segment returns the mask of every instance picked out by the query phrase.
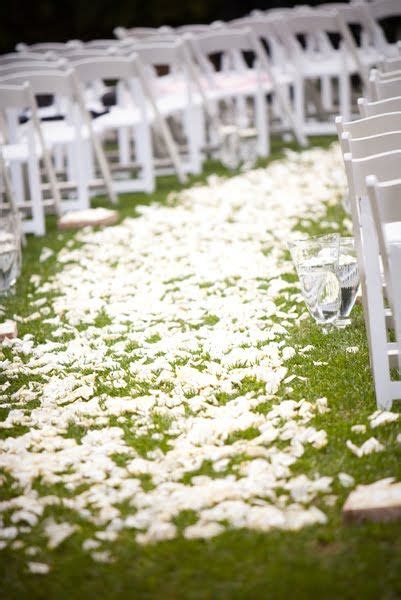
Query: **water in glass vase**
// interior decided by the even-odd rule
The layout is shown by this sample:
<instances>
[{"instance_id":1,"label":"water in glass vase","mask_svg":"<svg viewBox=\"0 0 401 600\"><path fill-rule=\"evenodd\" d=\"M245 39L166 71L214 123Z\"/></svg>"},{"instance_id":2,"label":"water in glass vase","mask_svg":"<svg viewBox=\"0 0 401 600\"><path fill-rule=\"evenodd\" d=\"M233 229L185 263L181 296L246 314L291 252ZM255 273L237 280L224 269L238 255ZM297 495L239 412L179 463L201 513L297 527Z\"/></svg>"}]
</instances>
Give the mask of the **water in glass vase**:
<instances>
[{"instance_id":1,"label":"water in glass vase","mask_svg":"<svg viewBox=\"0 0 401 600\"><path fill-rule=\"evenodd\" d=\"M356 258L352 256L341 255L339 260L338 275L341 287L341 300L340 317L348 317L354 305L358 291L360 282L358 266Z\"/></svg>"},{"instance_id":2,"label":"water in glass vase","mask_svg":"<svg viewBox=\"0 0 401 600\"><path fill-rule=\"evenodd\" d=\"M301 263L298 268L298 274L304 299L308 309L314 319L318 322L322 324L332 323L338 317L341 299L340 290L340 285L336 273L336 263L330 262L324 263L320 260L316 258L312 258Z\"/></svg>"},{"instance_id":3,"label":"water in glass vase","mask_svg":"<svg viewBox=\"0 0 401 600\"><path fill-rule=\"evenodd\" d=\"M15 282L18 276L19 262L19 250L16 243L15 236L6 232L0 232L0 293L7 292Z\"/></svg>"}]
</instances>

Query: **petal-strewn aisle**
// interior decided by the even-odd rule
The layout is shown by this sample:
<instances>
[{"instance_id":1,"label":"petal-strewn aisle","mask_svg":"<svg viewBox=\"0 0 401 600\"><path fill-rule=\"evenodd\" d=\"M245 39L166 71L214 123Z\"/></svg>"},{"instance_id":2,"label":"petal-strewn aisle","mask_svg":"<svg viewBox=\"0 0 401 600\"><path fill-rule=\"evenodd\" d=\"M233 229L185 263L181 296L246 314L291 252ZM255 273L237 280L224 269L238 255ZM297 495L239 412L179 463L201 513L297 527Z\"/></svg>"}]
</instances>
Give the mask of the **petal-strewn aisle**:
<instances>
[{"instance_id":1,"label":"petal-strewn aisle","mask_svg":"<svg viewBox=\"0 0 401 600\"><path fill-rule=\"evenodd\" d=\"M328 150L314 149L274 162L269 167L224 180L216 178L170 197L168 206L141 207L141 216L100 231L84 230L56 256L62 267L48 282L35 278L36 291L31 304L32 313L53 327L49 341L40 344L30 335L6 343L0 366L8 381L2 387L2 407L11 409L0 426L11 434L0 440L0 468L15 485L11 497L0 504L0 510L7 516L1 535L3 546L13 543L30 528L40 525L52 548L76 530L77 522L44 517L45 508L61 506L99 529L97 539L87 539L83 546L102 562L113 558L102 550L101 541L114 541L121 530L129 527L139 544L178 536L176 520L183 511L194 511L183 533L186 538L214 536L228 527L267 530L271 528L296 529L312 523L324 523L327 516L312 503L318 495L332 496L331 477L294 475L293 467L308 446L317 452L328 443L326 432L314 426L314 415L328 410L325 399L311 398L297 402L291 399L290 381L300 375L288 371L286 361L302 349L287 346L287 333L306 316L301 297L288 276L292 271L285 245L302 219L324 219L328 204L336 204L345 192L344 173L336 145ZM51 253L43 250L42 259L50 261Z\"/></svg>"}]
</instances>

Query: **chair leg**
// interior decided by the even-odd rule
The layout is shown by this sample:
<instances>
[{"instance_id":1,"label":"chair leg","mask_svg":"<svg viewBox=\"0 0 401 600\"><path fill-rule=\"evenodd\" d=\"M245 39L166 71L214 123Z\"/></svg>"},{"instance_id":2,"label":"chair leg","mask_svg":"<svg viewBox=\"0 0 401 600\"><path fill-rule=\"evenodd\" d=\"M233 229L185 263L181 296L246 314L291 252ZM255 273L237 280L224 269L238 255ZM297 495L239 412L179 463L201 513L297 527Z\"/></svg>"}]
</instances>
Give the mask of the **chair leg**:
<instances>
[{"instance_id":1,"label":"chair leg","mask_svg":"<svg viewBox=\"0 0 401 600\"><path fill-rule=\"evenodd\" d=\"M79 210L84 210L89 208L89 204L88 181L86 174L85 163L85 149L82 140L77 140L76 147L76 162L77 184L77 204Z\"/></svg>"},{"instance_id":2,"label":"chair leg","mask_svg":"<svg viewBox=\"0 0 401 600\"><path fill-rule=\"evenodd\" d=\"M127 165L130 161L130 132L128 127L120 127L117 132L118 140L118 146L119 160L120 164Z\"/></svg>"},{"instance_id":3,"label":"chair leg","mask_svg":"<svg viewBox=\"0 0 401 600\"><path fill-rule=\"evenodd\" d=\"M257 146L257 150L258 156L265 157L269 156L270 152L270 137L269 122L266 101L263 91L261 91L255 95L254 99L255 121L256 128L258 133Z\"/></svg>"},{"instance_id":4,"label":"chair leg","mask_svg":"<svg viewBox=\"0 0 401 600\"><path fill-rule=\"evenodd\" d=\"M333 102L331 82L331 78L328 76L323 76L321 79L321 87L322 101L323 107L325 111L330 112L333 108Z\"/></svg>"},{"instance_id":5,"label":"chair leg","mask_svg":"<svg viewBox=\"0 0 401 600\"><path fill-rule=\"evenodd\" d=\"M183 112L183 120L184 128L189 150L189 165L188 170L192 173L197 174L201 173L202 163L200 151L201 147L201 128L203 128L202 117L202 108L193 106Z\"/></svg>"},{"instance_id":6,"label":"chair leg","mask_svg":"<svg viewBox=\"0 0 401 600\"><path fill-rule=\"evenodd\" d=\"M16 162L12 162L10 166L10 171L12 186L14 191L17 204L25 202L25 193L23 175L22 165Z\"/></svg>"},{"instance_id":7,"label":"chair leg","mask_svg":"<svg viewBox=\"0 0 401 600\"><path fill-rule=\"evenodd\" d=\"M38 162L36 156L31 156L27 165L29 188L30 199L32 207L32 220L33 230L36 235L41 236L45 234L45 220L43 202L41 188L40 171Z\"/></svg>"},{"instance_id":8,"label":"chair leg","mask_svg":"<svg viewBox=\"0 0 401 600\"><path fill-rule=\"evenodd\" d=\"M136 156L138 161L141 165L141 178L143 182L143 190L149 193L153 192L155 188L155 178L152 145L150 128L148 123L143 122L140 124L135 126L133 129Z\"/></svg>"},{"instance_id":9,"label":"chair leg","mask_svg":"<svg viewBox=\"0 0 401 600\"><path fill-rule=\"evenodd\" d=\"M348 73L342 73L339 78L339 94L340 112L345 121L349 121L351 117L351 100L350 79Z\"/></svg>"},{"instance_id":10,"label":"chair leg","mask_svg":"<svg viewBox=\"0 0 401 600\"><path fill-rule=\"evenodd\" d=\"M362 265L362 276L361 280L364 304L364 312L373 372L377 404L379 409L386 410L392 407L392 397L390 367L388 353L387 331L383 297L383 289L379 263L379 248L376 237L372 215L367 204L367 197L361 203L360 215L363 235L361 239L360 251L366 268Z\"/></svg>"}]
</instances>

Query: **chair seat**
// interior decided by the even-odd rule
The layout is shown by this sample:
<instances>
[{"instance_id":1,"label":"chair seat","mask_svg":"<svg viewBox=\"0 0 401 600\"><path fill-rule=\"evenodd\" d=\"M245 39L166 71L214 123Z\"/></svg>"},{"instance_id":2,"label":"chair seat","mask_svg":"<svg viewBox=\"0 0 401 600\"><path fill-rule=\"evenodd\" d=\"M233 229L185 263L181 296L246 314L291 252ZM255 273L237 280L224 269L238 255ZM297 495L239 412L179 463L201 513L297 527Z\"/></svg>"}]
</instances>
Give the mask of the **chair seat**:
<instances>
[{"instance_id":1,"label":"chair seat","mask_svg":"<svg viewBox=\"0 0 401 600\"><path fill-rule=\"evenodd\" d=\"M390 244L401 244L401 222L393 222L395 223L390 223L385 225L384 230L387 242Z\"/></svg>"},{"instance_id":2,"label":"chair seat","mask_svg":"<svg viewBox=\"0 0 401 600\"><path fill-rule=\"evenodd\" d=\"M42 122L42 129L46 145L50 147L59 144L61 145L68 144L74 141L76 136L75 128L64 121L60 120L61 121L54 121ZM89 139L89 133L86 126L81 126L81 133L82 139Z\"/></svg>"},{"instance_id":3,"label":"chair seat","mask_svg":"<svg viewBox=\"0 0 401 600\"><path fill-rule=\"evenodd\" d=\"M219 99L226 96L245 95L254 95L260 86L267 93L272 91L272 83L267 74L263 73L258 74L253 68L243 72L223 71L214 73L210 82L206 79L202 79L201 83L207 95L214 99Z\"/></svg>"},{"instance_id":4,"label":"chair seat","mask_svg":"<svg viewBox=\"0 0 401 600\"><path fill-rule=\"evenodd\" d=\"M113 106L108 113L100 116L93 121L94 130L99 133L111 129L115 129L123 127L129 127L137 125L142 122L141 112L134 106L127 107Z\"/></svg>"},{"instance_id":5,"label":"chair seat","mask_svg":"<svg viewBox=\"0 0 401 600\"><path fill-rule=\"evenodd\" d=\"M347 56L344 62L344 54L338 51L334 51L328 54L317 52L311 52L302 56L299 62L299 66L302 73L305 77L320 77L325 75L334 77L339 75L343 71L345 67L350 74L358 71L354 60Z\"/></svg>"},{"instance_id":6,"label":"chair seat","mask_svg":"<svg viewBox=\"0 0 401 600\"><path fill-rule=\"evenodd\" d=\"M18 162L23 163L27 162L29 157L29 148L27 143L22 142L15 144L10 144L2 145L1 149L3 157L6 163Z\"/></svg>"}]
</instances>

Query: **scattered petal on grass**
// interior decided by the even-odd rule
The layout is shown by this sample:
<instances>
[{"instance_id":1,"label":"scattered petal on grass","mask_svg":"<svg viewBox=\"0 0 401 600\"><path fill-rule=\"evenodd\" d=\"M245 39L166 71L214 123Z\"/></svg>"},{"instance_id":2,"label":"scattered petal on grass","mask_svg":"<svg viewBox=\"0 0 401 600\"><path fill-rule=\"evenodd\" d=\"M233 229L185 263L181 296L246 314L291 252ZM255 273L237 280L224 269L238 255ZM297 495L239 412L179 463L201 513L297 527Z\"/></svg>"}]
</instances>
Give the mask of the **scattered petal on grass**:
<instances>
[{"instance_id":1,"label":"scattered petal on grass","mask_svg":"<svg viewBox=\"0 0 401 600\"><path fill-rule=\"evenodd\" d=\"M39 262L44 262L54 255L54 251L50 248L46 247L43 247L39 258Z\"/></svg>"},{"instance_id":2,"label":"scattered petal on grass","mask_svg":"<svg viewBox=\"0 0 401 600\"><path fill-rule=\"evenodd\" d=\"M368 455L375 452L379 452L384 450L384 447L376 438L372 437L367 440L359 447L355 445L351 440L347 440L346 444L349 450L359 458L363 456Z\"/></svg>"},{"instance_id":3,"label":"scattered petal on grass","mask_svg":"<svg viewBox=\"0 0 401 600\"><path fill-rule=\"evenodd\" d=\"M330 412L330 408L328 406L328 402L326 397L321 397L323 398L317 398L315 402L317 410L319 414L324 414L328 412Z\"/></svg>"},{"instance_id":4,"label":"scattered petal on grass","mask_svg":"<svg viewBox=\"0 0 401 600\"><path fill-rule=\"evenodd\" d=\"M83 542L82 546L83 550L88 551L93 550L99 548L101 544L98 540L91 539L87 539Z\"/></svg>"},{"instance_id":5,"label":"scattered petal on grass","mask_svg":"<svg viewBox=\"0 0 401 600\"><path fill-rule=\"evenodd\" d=\"M45 563L35 562L28 562L28 568L31 573L36 574L44 575L49 573L50 569L49 565Z\"/></svg>"},{"instance_id":6,"label":"scattered petal on grass","mask_svg":"<svg viewBox=\"0 0 401 600\"><path fill-rule=\"evenodd\" d=\"M48 548L53 549L60 545L63 541L73 534L77 527L69 523L57 523L52 519L48 519L45 523L45 533L48 539Z\"/></svg>"},{"instance_id":7,"label":"scattered petal on grass","mask_svg":"<svg viewBox=\"0 0 401 600\"><path fill-rule=\"evenodd\" d=\"M106 563L105 564L114 562L113 558L108 551L103 551L101 552L92 552L91 554L92 558L95 562L104 563Z\"/></svg>"},{"instance_id":8,"label":"scattered petal on grass","mask_svg":"<svg viewBox=\"0 0 401 600\"><path fill-rule=\"evenodd\" d=\"M370 415L369 419L370 423L370 427L373 429L377 427L397 421L399 417L398 413L387 411L377 411L371 415Z\"/></svg>"},{"instance_id":9,"label":"scattered petal on grass","mask_svg":"<svg viewBox=\"0 0 401 600\"><path fill-rule=\"evenodd\" d=\"M341 485L346 488L354 486L355 482L354 478L350 475L346 473L342 472L341 471L338 475L338 479L339 479Z\"/></svg>"},{"instance_id":10,"label":"scattered petal on grass","mask_svg":"<svg viewBox=\"0 0 401 600\"><path fill-rule=\"evenodd\" d=\"M366 431L366 425L362 424L356 424L351 427L351 431L355 433L365 433Z\"/></svg>"},{"instance_id":11,"label":"scattered petal on grass","mask_svg":"<svg viewBox=\"0 0 401 600\"><path fill-rule=\"evenodd\" d=\"M359 347L357 346L351 346L346 348L346 352L349 353L354 354L358 352L359 351Z\"/></svg>"},{"instance_id":12,"label":"scattered petal on grass","mask_svg":"<svg viewBox=\"0 0 401 600\"><path fill-rule=\"evenodd\" d=\"M198 523L194 525L187 527L184 532L184 537L188 539L201 538L209 538L214 537L218 535L224 531L224 527L218 523L214 522L209 522L207 523Z\"/></svg>"}]
</instances>

